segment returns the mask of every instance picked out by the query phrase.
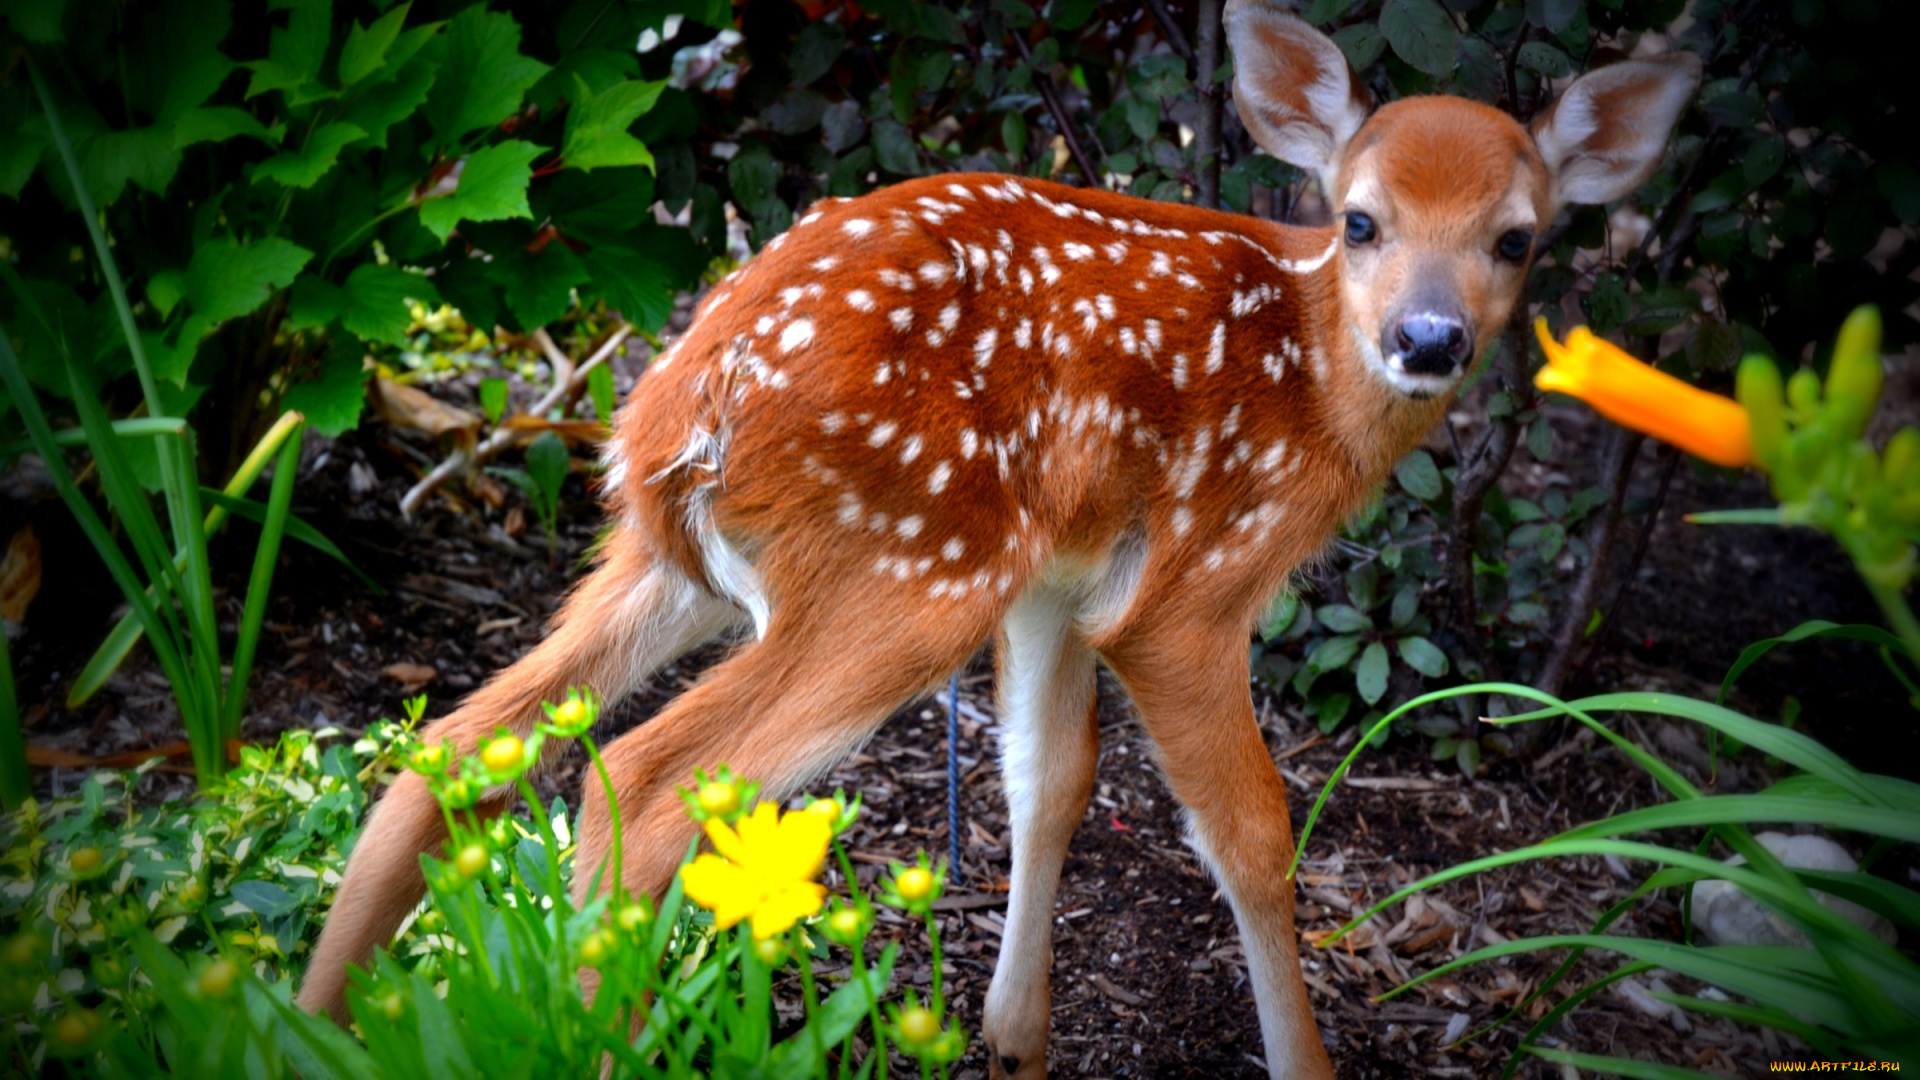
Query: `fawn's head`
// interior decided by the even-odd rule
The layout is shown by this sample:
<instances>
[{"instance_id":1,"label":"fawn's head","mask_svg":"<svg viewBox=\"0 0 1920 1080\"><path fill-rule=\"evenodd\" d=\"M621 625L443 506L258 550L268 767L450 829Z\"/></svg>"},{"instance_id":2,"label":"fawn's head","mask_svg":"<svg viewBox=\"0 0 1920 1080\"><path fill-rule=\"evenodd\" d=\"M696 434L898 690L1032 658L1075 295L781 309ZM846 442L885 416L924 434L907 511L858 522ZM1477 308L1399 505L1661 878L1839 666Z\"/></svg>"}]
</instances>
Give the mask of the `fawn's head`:
<instances>
[{"instance_id":1,"label":"fawn's head","mask_svg":"<svg viewBox=\"0 0 1920 1080\"><path fill-rule=\"evenodd\" d=\"M1336 43L1268 0L1228 0L1224 17L1235 60L1234 96L1238 112L1255 140L1270 153L1315 175L1336 217L1343 314L1357 353L1375 376L1408 397L1427 398L1450 392L1504 324L1520 294L1537 236L1565 203L1605 203L1627 195L1657 167L1673 124L1700 81L1700 62L1689 53L1615 63L1580 77L1529 129L1496 109L1459 98L1434 96L1399 100L1376 110Z\"/></svg>"}]
</instances>

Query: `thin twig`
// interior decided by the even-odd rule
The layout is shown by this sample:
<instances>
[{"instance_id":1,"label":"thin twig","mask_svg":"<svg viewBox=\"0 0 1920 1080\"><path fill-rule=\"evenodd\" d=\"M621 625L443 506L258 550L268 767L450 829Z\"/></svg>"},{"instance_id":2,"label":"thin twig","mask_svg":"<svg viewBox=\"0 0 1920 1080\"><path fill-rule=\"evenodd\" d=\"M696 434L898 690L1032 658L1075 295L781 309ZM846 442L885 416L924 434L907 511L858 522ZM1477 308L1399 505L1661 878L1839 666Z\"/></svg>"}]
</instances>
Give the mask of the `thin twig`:
<instances>
[{"instance_id":1,"label":"thin twig","mask_svg":"<svg viewBox=\"0 0 1920 1080\"><path fill-rule=\"evenodd\" d=\"M1469 460L1458 460L1452 510L1448 525L1447 571L1455 623L1469 652L1485 668L1488 657L1479 631L1473 560L1474 539L1483 500L1506 470L1518 444L1518 426L1510 416L1489 419L1489 429L1476 446ZM1517 311L1502 334L1500 353L1496 361L1507 392L1524 395L1528 392L1525 311Z\"/></svg>"},{"instance_id":2,"label":"thin twig","mask_svg":"<svg viewBox=\"0 0 1920 1080\"><path fill-rule=\"evenodd\" d=\"M1555 633L1553 648L1535 681L1536 687L1550 694L1558 694L1572 668L1573 653L1584 637L1617 538L1633 464L1644 437L1623 428L1615 428L1609 441L1606 470L1609 498L1589 540L1590 558L1566 603L1561 622Z\"/></svg>"},{"instance_id":3,"label":"thin twig","mask_svg":"<svg viewBox=\"0 0 1920 1080\"><path fill-rule=\"evenodd\" d=\"M1195 85L1198 91L1200 111L1194 146L1198 170L1196 192L1199 205L1218 210L1222 154L1221 130L1224 94L1213 77L1221 65L1222 31L1220 0L1197 0L1196 15Z\"/></svg>"},{"instance_id":4,"label":"thin twig","mask_svg":"<svg viewBox=\"0 0 1920 1080\"><path fill-rule=\"evenodd\" d=\"M1623 579L1616 590L1613 599L1603 613L1598 633L1587 649L1575 673L1575 682L1582 676L1602 652L1617 628L1621 613L1632 593L1640 567L1649 548L1651 536L1657 525L1682 456L1679 450L1669 445L1663 445L1660 450L1663 466L1658 488L1646 520L1641 529Z\"/></svg>"},{"instance_id":5,"label":"thin twig","mask_svg":"<svg viewBox=\"0 0 1920 1080\"><path fill-rule=\"evenodd\" d=\"M427 496L453 476L464 475L472 469L496 456L516 441L520 434L520 430L503 423L470 451L458 448L412 487L400 501L402 517L410 518ZM559 377L562 369L556 361L556 376L553 387L525 412L529 416L540 417L581 390L592 370L609 359L634 332L632 325L622 321L586 361L576 366L562 353L567 365L566 378ZM537 343L544 339L542 348L560 352L542 329L533 335Z\"/></svg>"},{"instance_id":6,"label":"thin twig","mask_svg":"<svg viewBox=\"0 0 1920 1080\"><path fill-rule=\"evenodd\" d=\"M1071 153L1084 176L1088 186L1099 186L1099 174L1074 130L1054 85L1051 72L1043 72L1036 69L1032 73L1033 80ZM1023 59L1031 64L1033 58L1031 49L1023 36L1016 32L1011 35Z\"/></svg>"},{"instance_id":7,"label":"thin twig","mask_svg":"<svg viewBox=\"0 0 1920 1080\"><path fill-rule=\"evenodd\" d=\"M1148 8L1159 25L1170 48L1185 61L1191 63L1194 58L1194 50L1188 43L1180 27L1166 7L1163 0L1146 0Z\"/></svg>"}]
</instances>

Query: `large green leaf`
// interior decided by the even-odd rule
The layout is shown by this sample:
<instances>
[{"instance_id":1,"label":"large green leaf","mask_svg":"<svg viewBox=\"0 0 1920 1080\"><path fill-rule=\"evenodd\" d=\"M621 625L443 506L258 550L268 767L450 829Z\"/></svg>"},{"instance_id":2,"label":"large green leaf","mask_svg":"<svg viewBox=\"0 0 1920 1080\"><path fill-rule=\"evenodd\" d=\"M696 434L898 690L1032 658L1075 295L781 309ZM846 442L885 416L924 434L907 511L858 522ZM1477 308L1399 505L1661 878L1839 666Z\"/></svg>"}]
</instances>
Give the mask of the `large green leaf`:
<instances>
[{"instance_id":1,"label":"large green leaf","mask_svg":"<svg viewBox=\"0 0 1920 1080\"><path fill-rule=\"evenodd\" d=\"M392 264L365 263L355 268L346 281L344 290L348 303L342 313L343 326L349 331L364 338L398 344L405 343L405 332L411 321L407 303L409 299L436 305L440 299L431 280L418 274L410 273Z\"/></svg>"},{"instance_id":2,"label":"large green leaf","mask_svg":"<svg viewBox=\"0 0 1920 1080\"><path fill-rule=\"evenodd\" d=\"M204 142L220 142L240 136L247 136L271 143L277 141L278 135L244 109L228 106L187 109L174 123L173 140L176 150Z\"/></svg>"},{"instance_id":3,"label":"large green leaf","mask_svg":"<svg viewBox=\"0 0 1920 1080\"><path fill-rule=\"evenodd\" d=\"M318 80L331 35L331 0L287 0L281 6L292 9L287 24L272 31L269 41L268 59L246 64L254 72L245 95L250 98L259 94L277 90L285 92L291 105L311 100L303 91ZM320 96L325 96L324 87L315 87Z\"/></svg>"},{"instance_id":4,"label":"large green leaf","mask_svg":"<svg viewBox=\"0 0 1920 1080\"><path fill-rule=\"evenodd\" d=\"M649 333L657 331L671 313L673 297L677 282L672 270L646 252L608 244L595 246L581 257L594 287L634 325Z\"/></svg>"},{"instance_id":5,"label":"large green leaf","mask_svg":"<svg viewBox=\"0 0 1920 1080\"><path fill-rule=\"evenodd\" d=\"M1554 839L1612 836L1658 829L1721 824L1775 822L1822 825L1920 843L1920 814L1829 799L1760 795L1725 795L1683 800L1626 812L1564 832Z\"/></svg>"},{"instance_id":6,"label":"large green leaf","mask_svg":"<svg viewBox=\"0 0 1920 1080\"><path fill-rule=\"evenodd\" d=\"M420 51L444 24L434 23L403 32L387 54L387 66L391 75L357 90L340 119L363 128L372 147L386 149L388 131L394 124L411 115L425 102L439 70L439 60L434 53Z\"/></svg>"},{"instance_id":7,"label":"large green leaf","mask_svg":"<svg viewBox=\"0 0 1920 1080\"><path fill-rule=\"evenodd\" d=\"M1441 77L1452 72L1458 44L1458 30L1447 10L1436 0L1386 0L1379 17L1380 31L1396 55L1411 66L1430 75Z\"/></svg>"},{"instance_id":8,"label":"large green leaf","mask_svg":"<svg viewBox=\"0 0 1920 1080\"><path fill-rule=\"evenodd\" d=\"M451 194L430 199L422 203L419 210L421 223L444 243L459 221L489 221L532 216L527 200L527 189L531 181L531 162L546 149L521 140L510 140L475 152L464 161L455 190Z\"/></svg>"},{"instance_id":9,"label":"large green leaf","mask_svg":"<svg viewBox=\"0 0 1920 1080\"><path fill-rule=\"evenodd\" d=\"M336 70L339 83L345 89L380 71L387 64L387 53L397 37L411 6L411 0L394 8L365 28L355 19L341 51Z\"/></svg>"},{"instance_id":10,"label":"large green leaf","mask_svg":"<svg viewBox=\"0 0 1920 1080\"><path fill-rule=\"evenodd\" d=\"M571 289L589 284L591 278L584 264L563 242L548 243L538 254L529 254L517 249L505 258L507 271L506 300L508 308L523 331L530 332L558 319L566 313L571 301Z\"/></svg>"},{"instance_id":11,"label":"large green leaf","mask_svg":"<svg viewBox=\"0 0 1920 1080\"><path fill-rule=\"evenodd\" d=\"M446 24L446 52L439 76L427 99L426 112L439 144L449 145L475 129L498 124L518 109L526 91L547 72L547 65L519 54L521 30L510 14L488 12L483 4L471 5Z\"/></svg>"},{"instance_id":12,"label":"large green leaf","mask_svg":"<svg viewBox=\"0 0 1920 1080\"><path fill-rule=\"evenodd\" d=\"M288 391L284 403L286 408L303 413L314 430L326 436L336 436L356 426L364 403L366 374L363 369L362 349L349 338L337 337L323 361L318 377L296 385Z\"/></svg>"},{"instance_id":13,"label":"large green leaf","mask_svg":"<svg viewBox=\"0 0 1920 1080\"><path fill-rule=\"evenodd\" d=\"M289 187L309 188L334 167L342 148L365 136L367 132L353 123L336 122L314 130L307 138L300 150L280 153L255 166L255 177L271 180Z\"/></svg>"},{"instance_id":14,"label":"large green leaf","mask_svg":"<svg viewBox=\"0 0 1920 1080\"><path fill-rule=\"evenodd\" d=\"M653 157L644 144L627 130L637 118L652 108L666 84L662 81L630 81L619 83L596 95L577 74L574 79L576 98L568 112L562 151L563 160L568 167L589 170L596 167L631 165L653 166Z\"/></svg>"},{"instance_id":15,"label":"large green leaf","mask_svg":"<svg viewBox=\"0 0 1920 1080\"><path fill-rule=\"evenodd\" d=\"M216 237L197 246L186 273L185 294L195 313L213 325L250 313L267 301L274 292L289 285L312 257L312 252L280 237L268 237L244 246L230 237Z\"/></svg>"}]
</instances>

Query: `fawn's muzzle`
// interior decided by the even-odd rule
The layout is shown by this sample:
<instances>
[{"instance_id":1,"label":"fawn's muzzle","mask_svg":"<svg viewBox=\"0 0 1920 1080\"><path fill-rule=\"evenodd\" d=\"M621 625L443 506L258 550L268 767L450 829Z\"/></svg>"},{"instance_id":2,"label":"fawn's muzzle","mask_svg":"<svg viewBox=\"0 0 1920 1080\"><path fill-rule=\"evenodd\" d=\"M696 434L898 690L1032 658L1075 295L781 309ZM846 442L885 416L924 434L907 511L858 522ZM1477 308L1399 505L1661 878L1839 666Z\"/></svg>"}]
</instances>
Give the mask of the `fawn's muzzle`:
<instances>
[{"instance_id":1,"label":"fawn's muzzle","mask_svg":"<svg viewBox=\"0 0 1920 1080\"><path fill-rule=\"evenodd\" d=\"M1465 363L1473 334L1460 316L1430 311L1413 312L1401 319L1394 333L1389 362L1409 374L1444 377Z\"/></svg>"}]
</instances>

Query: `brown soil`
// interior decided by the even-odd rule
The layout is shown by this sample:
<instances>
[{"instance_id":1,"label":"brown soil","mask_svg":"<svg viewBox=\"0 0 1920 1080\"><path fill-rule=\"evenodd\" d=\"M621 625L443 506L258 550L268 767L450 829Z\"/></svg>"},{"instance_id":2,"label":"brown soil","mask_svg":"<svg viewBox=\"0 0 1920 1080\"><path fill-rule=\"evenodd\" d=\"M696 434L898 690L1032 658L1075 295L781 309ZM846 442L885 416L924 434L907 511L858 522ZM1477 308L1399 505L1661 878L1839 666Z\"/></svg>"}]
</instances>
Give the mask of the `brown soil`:
<instances>
[{"instance_id":1,"label":"brown soil","mask_svg":"<svg viewBox=\"0 0 1920 1080\"><path fill-rule=\"evenodd\" d=\"M397 710L405 689L381 671L394 663L431 665L435 715L535 642L599 524L583 484L570 481L557 560L532 528L516 540L500 527L506 513L435 503L416 521L401 521L392 508L431 451L374 422L307 455L295 508L388 589L378 597L330 562L295 544L286 550L262 645L247 735L265 739L284 727L333 725L351 732ZM1065 869L1055 928L1052 1066L1058 1077L1264 1077L1247 972L1229 909L1183 838L1176 808L1123 694L1103 685L1100 783ZM1537 864L1456 882L1380 916L1349 945L1302 949L1322 1030L1343 1077L1494 1076L1516 1039L1512 1026L1463 1049L1446 1049L1445 1032L1478 1029L1534 987L1560 957L1536 954L1472 968L1377 1005L1371 998L1480 944L1521 935L1586 931L1594 915L1630 891L1641 870L1594 859ZM1458 862L1537 841L1567 827L1660 798L1645 777L1612 751L1547 751L1543 760L1493 762L1475 779L1429 761L1425 739L1406 736L1366 755L1316 827L1301 878L1300 929L1321 934L1405 882ZM1752 530L1705 530L1678 523L1678 510L1763 503L1757 484L1696 477L1682 465L1613 644L1585 678L1588 685L1660 688L1710 696L1741 645L1813 617L1878 621L1847 566L1821 537ZM74 672L103 632L117 598L58 503L13 503L12 520L31 517L44 543L46 587L13 650L31 742L96 755L152 747L180 737L164 682L147 662L133 662L97 701L73 713L58 705ZM997 945L1007 860L988 661L980 657L965 681L961 728L963 855L952 907L942 918L951 994L961 1022L974 1032ZM1915 715L1872 651L1855 643L1809 643L1782 650L1749 674L1735 702L1774 717L1790 692L1805 706L1803 725L1865 765L1914 776L1920 765ZM905 708L868 747L821 782L864 794L867 809L851 845L871 858L946 851L944 712L932 702ZM1661 1060L1733 1076L1758 1072L1791 1050L1719 1021L1659 1019L1620 994L1602 993L1552 1033L1559 1045ZM1291 707L1263 704L1263 726L1292 792L1296 827L1353 736L1322 743ZM709 654L673 667L605 723L607 738L647 717L696 676ZM1625 729L1704 781L1706 758L1691 731L1628 719ZM1639 905L1615 931L1673 938L1680 923L1674 896ZM931 975L917 934L883 923L906 943L905 978L923 985ZM243 524L223 544L225 581L245 581ZM1561 416L1563 446L1598 445L1585 416ZM1722 765L1722 786L1750 786L1764 778L1752 760ZM36 780L48 792L73 791L82 772L43 769ZM154 793L185 791L186 777L159 775ZM978 1042L957 1075L985 1075ZM571 800L578 764L551 780ZM1911 856L1881 870L1914 881ZM1585 960L1583 975L1611 970L1611 958ZM1567 452L1575 485L1586 456ZM1560 1075L1534 1063L1522 1075ZM1649 496L1658 468L1643 468Z\"/></svg>"}]
</instances>

